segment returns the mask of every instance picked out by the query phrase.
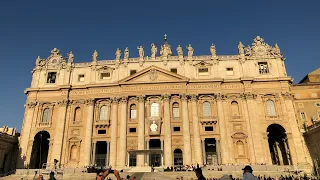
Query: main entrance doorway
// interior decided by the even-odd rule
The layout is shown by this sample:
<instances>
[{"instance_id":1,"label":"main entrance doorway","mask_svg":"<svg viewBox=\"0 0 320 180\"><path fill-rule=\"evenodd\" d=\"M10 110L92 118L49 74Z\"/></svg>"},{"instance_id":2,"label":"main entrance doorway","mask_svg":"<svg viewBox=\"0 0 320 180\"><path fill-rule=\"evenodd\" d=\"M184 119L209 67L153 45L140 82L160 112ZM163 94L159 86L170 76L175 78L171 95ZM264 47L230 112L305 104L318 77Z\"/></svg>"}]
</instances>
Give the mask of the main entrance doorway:
<instances>
[{"instance_id":1,"label":"main entrance doorway","mask_svg":"<svg viewBox=\"0 0 320 180\"><path fill-rule=\"evenodd\" d=\"M33 144L32 149L32 151L30 159L30 163L29 167L32 169L40 169L47 161L49 149L49 144L50 134L46 131L40 131L35 135Z\"/></svg>"},{"instance_id":2,"label":"main entrance doorway","mask_svg":"<svg viewBox=\"0 0 320 180\"><path fill-rule=\"evenodd\" d=\"M183 164L183 157L182 150L180 149L175 149L174 152L174 164L175 168L177 166L182 166Z\"/></svg>"},{"instance_id":3,"label":"main entrance doorway","mask_svg":"<svg viewBox=\"0 0 320 180\"><path fill-rule=\"evenodd\" d=\"M107 161L107 153L108 149L107 142L105 141L97 141L96 145L95 160L95 165L98 166L107 166L108 162Z\"/></svg>"},{"instance_id":4,"label":"main entrance doorway","mask_svg":"<svg viewBox=\"0 0 320 180\"><path fill-rule=\"evenodd\" d=\"M162 162L161 164L161 154L155 153L156 154L152 154L154 153L150 154L149 159L149 166L157 167L161 166ZM149 144L149 149L152 150L161 150L161 143L160 139L150 139Z\"/></svg>"},{"instance_id":5,"label":"main entrance doorway","mask_svg":"<svg viewBox=\"0 0 320 180\"><path fill-rule=\"evenodd\" d=\"M214 138L206 138L204 142L205 142L206 163L210 165L218 165L218 161L216 145L216 139Z\"/></svg>"}]
</instances>

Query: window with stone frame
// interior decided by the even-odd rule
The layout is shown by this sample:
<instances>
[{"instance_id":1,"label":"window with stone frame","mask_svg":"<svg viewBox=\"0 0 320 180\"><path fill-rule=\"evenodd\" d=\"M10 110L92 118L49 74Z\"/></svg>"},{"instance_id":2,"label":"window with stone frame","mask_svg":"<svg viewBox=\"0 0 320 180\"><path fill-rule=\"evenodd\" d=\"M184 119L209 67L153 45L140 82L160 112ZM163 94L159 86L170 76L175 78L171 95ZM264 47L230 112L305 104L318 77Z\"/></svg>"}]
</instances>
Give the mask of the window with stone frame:
<instances>
[{"instance_id":1,"label":"window with stone frame","mask_svg":"<svg viewBox=\"0 0 320 180\"><path fill-rule=\"evenodd\" d=\"M49 122L50 118L50 109L49 108L45 108L43 112L41 123L42 122L44 123Z\"/></svg>"},{"instance_id":2,"label":"window with stone frame","mask_svg":"<svg viewBox=\"0 0 320 180\"><path fill-rule=\"evenodd\" d=\"M226 68L226 75L229 76L233 76L234 75L234 71L233 68Z\"/></svg>"},{"instance_id":3,"label":"window with stone frame","mask_svg":"<svg viewBox=\"0 0 320 180\"><path fill-rule=\"evenodd\" d=\"M47 77L47 83L52 84L56 83L56 77L57 73L55 72L48 72Z\"/></svg>"},{"instance_id":4,"label":"window with stone frame","mask_svg":"<svg viewBox=\"0 0 320 180\"><path fill-rule=\"evenodd\" d=\"M239 107L238 102L236 101L232 101L231 104L231 109L232 115L233 117L237 117L240 116Z\"/></svg>"},{"instance_id":5,"label":"window with stone frame","mask_svg":"<svg viewBox=\"0 0 320 180\"><path fill-rule=\"evenodd\" d=\"M135 104L132 104L130 107L130 119L136 119L137 117L137 109Z\"/></svg>"},{"instance_id":6,"label":"window with stone frame","mask_svg":"<svg viewBox=\"0 0 320 180\"><path fill-rule=\"evenodd\" d=\"M201 76L205 75L209 75L209 68L207 67L199 67L198 70L198 74Z\"/></svg>"},{"instance_id":7,"label":"window with stone frame","mask_svg":"<svg viewBox=\"0 0 320 180\"><path fill-rule=\"evenodd\" d=\"M134 70L130 70L130 75L132 75L136 73L138 71Z\"/></svg>"},{"instance_id":8,"label":"window with stone frame","mask_svg":"<svg viewBox=\"0 0 320 180\"><path fill-rule=\"evenodd\" d=\"M74 113L74 121L81 121L82 114L81 111L80 107L76 107Z\"/></svg>"},{"instance_id":9,"label":"window with stone frame","mask_svg":"<svg viewBox=\"0 0 320 180\"><path fill-rule=\"evenodd\" d=\"M102 107L101 105L100 112L100 116L99 120L104 121L108 119L108 106L107 105L103 105Z\"/></svg>"},{"instance_id":10,"label":"window with stone frame","mask_svg":"<svg viewBox=\"0 0 320 180\"><path fill-rule=\"evenodd\" d=\"M111 75L111 73L109 72L104 72L100 73L100 78L101 80L110 79Z\"/></svg>"},{"instance_id":11,"label":"window with stone frame","mask_svg":"<svg viewBox=\"0 0 320 180\"><path fill-rule=\"evenodd\" d=\"M151 105L150 111L151 109L150 113L151 112L150 116L151 114L151 117L159 117L159 104L154 102L154 103L151 104Z\"/></svg>"},{"instance_id":12,"label":"window with stone frame","mask_svg":"<svg viewBox=\"0 0 320 180\"><path fill-rule=\"evenodd\" d=\"M175 102L172 104L172 113L173 119L179 119L180 116L179 103Z\"/></svg>"},{"instance_id":13,"label":"window with stone frame","mask_svg":"<svg viewBox=\"0 0 320 180\"><path fill-rule=\"evenodd\" d=\"M211 115L211 106L210 102L206 101L204 103L203 101L202 108L202 113L203 117L210 117Z\"/></svg>"},{"instance_id":14,"label":"window with stone frame","mask_svg":"<svg viewBox=\"0 0 320 180\"><path fill-rule=\"evenodd\" d=\"M169 70L173 73L176 73L177 75L177 68L172 68Z\"/></svg>"},{"instance_id":15,"label":"window with stone frame","mask_svg":"<svg viewBox=\"0 0 320 180\"><path fill-rule=\"evenodd\" d=\"M80 82L84 82L85 80L85 75L84 74L80 74L78 77L78 81Z\"/></svg>"},{"instance_id":16,"label":"window with stone frame","mask_svg":"<svg viewBox=\"0 0 320 180\"><path fill-rule=\"evenodd\" d=\"M267 62L258 62L259 74L268 74L269 73L269 69L268 64Z\"/></svg>"},{"instance_id":17,"label":"window with stone frame","mask_svg":"<svg viewBox=\"0 0 320 180\"><path fill-rule=\"evenodd\" d=\"M269 99L269 100L266 101L266 108L267 116L272 117L277 116L276 109L274 101Z\"/></svg>"},{"instance_id":18,"label":"window with stone frame","mask_svg":"<svg viewBox=\"0 0 320 180\"><path fill-rule=\"evenodd\" d=\"M236 143L238 155L238 157L242 157L245 156L245 152L244 143L242 141L238 140Z\"/></svg>"},{"instance_id":19,"label":"window with stone frame","mask_svg":"<svg viewBox=\"0 0 320 180\"><path fill-rule=\"evenodd\" d=\"M70 160L77 160L78 154L78 149L76 145L72 145L71 147L70 154Z\"/></svg>"}]
</instances>

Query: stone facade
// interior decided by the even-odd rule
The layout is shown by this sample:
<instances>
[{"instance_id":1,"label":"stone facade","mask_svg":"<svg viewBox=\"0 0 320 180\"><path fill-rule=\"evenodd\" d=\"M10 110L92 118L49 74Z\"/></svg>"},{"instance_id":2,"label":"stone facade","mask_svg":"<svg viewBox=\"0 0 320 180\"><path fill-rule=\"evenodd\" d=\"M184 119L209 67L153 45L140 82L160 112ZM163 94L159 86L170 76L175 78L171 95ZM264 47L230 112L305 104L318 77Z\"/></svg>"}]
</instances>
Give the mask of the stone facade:
<instances>
[{"instance_id":1,"label":"stone facade","mask_svg":"<svg viewBox=\"0 0 320 180\"><path fill-rule=\"evenodd\" d=\"M11 171L16 169L16 160L18 156L18 141L19 133L16 132L15 128L10 128L6 126L2 127L4 128L0 128L0 177Z\"/></svg>"},{"instance_id":2,"label":"stone facade","mask_svg":"<svg viewBox=\"0 0 320 180\"><path fill-rule=\"evenodd\" d=\"M309 168L310 164L302 147L304 142L298 127L291 91L292 78L287 75L283 57L277 44L273 47L267 44L258 35L251 46L246 47L240 42L238 46L238 54L225 56L216 55L215 44L207 48L211 55L194 56L191 44L186 47L187 56L183 55L183 48L179 45L175 56L166 38L158 53L157 47L152 43L150 56L145 56L144 47L138 46L139 58L129 58L129 49L125 48L123 58L120 48L115 51L116 60L98 60L98 52L94 51L91 62L83 63L73 63L74 55L70 52L67 58L63 58L58 49L54 48L47 59L37 58L35 67L32 72L32 80L31 87L26 89L27 99L21 141L22 156L26 156L26 164L33 168L47 162L49 166L56 158L64 167L81 167L91 165L110 165L120 168L127 166L143 166L147 165L164 166L206 164L263 164L292 165L297 168ZM39 152L39 143L43 149Z\"/></svg>"}]
</instances>

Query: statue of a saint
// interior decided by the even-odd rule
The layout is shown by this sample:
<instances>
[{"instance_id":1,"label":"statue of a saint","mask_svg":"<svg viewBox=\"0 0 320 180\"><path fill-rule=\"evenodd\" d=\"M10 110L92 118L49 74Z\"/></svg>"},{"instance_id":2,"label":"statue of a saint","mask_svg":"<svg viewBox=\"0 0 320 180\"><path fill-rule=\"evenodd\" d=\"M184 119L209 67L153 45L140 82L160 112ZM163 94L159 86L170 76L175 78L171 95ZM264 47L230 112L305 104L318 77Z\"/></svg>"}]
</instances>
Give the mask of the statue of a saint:
<instances>
[{"instance_id":1,"label":"statue of a saint","mask_svg":"<svg viewBox=\"0 0 320 180\"><path fill-rule=\"evenodd\" d=\"M155 44L153 42L151 45L151 58L155 59L157 51L157 48Z\"/></svg>"},{"instance_id":2,"label":"statue of a saint","mask_svg":"<svg viewBox=\"0 0 320 180\"><path fill-rule=\"evenodd\" d=\"M186 48L187 48L188 52L188 57L191 58L193 57L193 52L194 50L192 46L191 45L190 43Z\"/></svg>"},{"instance_id":3,"label":"statue of a saint","mask_svg":"<svg viewBox=\"0 0 320 180\"><path fill-rule=\"evenodd\" d=\"M152 132L156 132L158 127L158 126L155 122L154 120L153 122L150 126L151 133Z\"/></svg>"},{"instance_id":4,"label":"statue of a saint","mask_svg":"<svg viewBox=\"0 0 320 180\"><path fill-rule=\"evenodd\" d=\"M212 45L210 47L211 56L214 57L216 57L216 48L214 44L212 42Z\"/></svg>"},{"instance_id":5,"label":"statue of a saint","mask_svg":"<svg viewBox=\"0 0 320 180\"><path fill-rule=\"evenodd\" d=\"M142 46L141 46L137 48L139 52L139 57L142 58L144 57L144 50Z\"/></svg>"},{"instance_id":6,"label":"statue of a saint","mask_svg":"<svg viewBox=\"0 0 320 180\"><path fill-rule=\"evenodd\" d=\"M116 60L120 60L121 55L121 51L118 47L115 54L116 56Z\"/></svg>"},{"instance_id":7,"label":"statue of a saint","mask_svg":"<svg viewBox=\"0 0 320 180\"><path fill-rule=\"evenodd\" d=\"M281 55L280 49L277 43L276 42L274 49L275 47L275 52L277 55Z\"/></svg>"},{"instance_id":8,"label":"statue of a saint","mask_svg":"<svg viewBox=\"0 0 320 180\"><path fill-rule=\"evenodd\" d=\"M244 50L245 46L241 43L243 42L239 42L238 47L238 54L240 55L244 55Z\"/></svg>"},{"instance_id":9,"label":"statue of a saint","mask_svg":"<svg viewBox=\"0 0 320 180\"><path fill-rule=\"evenodd\" d=\"M124 59L128 59L129 57L129 50L127 46L126 49L124 51Z\"/></svg>"},{"instance_id":10,"label":"statue of a saint","mask_svg":"<svg viewBox=\"0 0 320 180\"><path fill-rule=\"evenodd\" d=\"M36 59L36 66L39 66L40 64L41 59L39 55Z\"/></svg>"},{"instance_id":11,"label":"statue of a saint","mask_svg":"<svg viewBox=\"0 0 320 180\"><path fill-rule=\"evenodd\" d=\"M183 51L181 46L179 44L177 48L178 49L176 49L179 57L183 57Z\"/></svg>"},{"instance_id":12,"label":"statue of a saint","mask_svg":"<svg viewBox=\"0 0 320 180\"><path fill-rule=\"evenodd\" d=\"M56 48L54 48L51 50L51 54L54 55L58 55L60 51Z\"/></svg>"},{"instance_id":13,"label":"statue of a saint","mask_svg":"<svg viewBox=\"0 0 320 180\"><path fill-rule=\"evenodd\" d=\"M244 48L244 49L246 53L244 54L248 56L252 55L252 51L250 46L248 44L248 47Z\"/></svg>"},{"instance_id":14,"label":"statue of a saint","mask_svg":"<svg viewBox=\"0 0 320 180\"><path fill-rule=\"evenodd\" d=\"M92 59L93 61L97 61L98 55L98 53L95 49L94 52L92 56L93 58Z\"/></svg>"},{"instance_id":15,"label":"statue of a saint","mask_svg":"<svg viewBox=\"0 0 320 180\"><path fill-rule=\"evenodd\" d=\"M72 63L74 58L74 55L72 51L71 50L68 54L68 63Z\"/></svg>"}]
</instances>

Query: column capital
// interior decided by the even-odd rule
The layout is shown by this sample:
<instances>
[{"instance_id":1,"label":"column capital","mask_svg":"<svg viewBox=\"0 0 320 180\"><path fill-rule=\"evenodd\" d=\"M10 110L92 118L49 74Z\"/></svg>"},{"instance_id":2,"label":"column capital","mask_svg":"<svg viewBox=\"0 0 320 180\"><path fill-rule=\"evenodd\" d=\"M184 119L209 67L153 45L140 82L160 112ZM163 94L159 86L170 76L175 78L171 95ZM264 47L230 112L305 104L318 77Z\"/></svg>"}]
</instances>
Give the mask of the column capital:
<instances>
[{"instance_id":1,"label":"column capital","mask_svg":"<svg viewBox=\"0 0 320 180\"><path fill-rule=\"evenodd\" d=\"M189 96L191 100L192 101L193 101L197 102L198 98L198 95L194 94L190 94Z\"/></svg>"},{"instance_id":2,"label":"column capital","mask_svg":"<svg viewBox=\"0 0 320 180\"><path fill-rule=\"evenodd\" d=\"M113 98L110 98L112 104L118 104L119 102L119 98L115 97L111 97Z\"/></svg>"},{"instance_id":3,"label":"column capital","mask_svg":"<svg viewBox=\"0 0 320 180\"><path fill-rule=\"evenodd\" d=\"M120 103L127 103L128 101L128 97L126 96L122 96L120 99Z\"/></svg>"},{"instance_id":4,"label":"column capital","mask_svg":"<svg viewBox=\"0 0 320 180\"><path fill-rule=\"evenodd\" d=\"M247 93L244 93L244 98L247 100L253 100L257 98L257 94L249 92L245 92Z\"/></svg>"},{"instance_id":5,"label":"column capital","mask_svg":"<svg viewBox=\"0 0 320 180\"><path fill-rule=\"evenodd\" d=\"M188 95L186 94L182 94L181 93L180 98L182 101L187 101L188 99Z\"/></svg>"},{"instance_id":6,"label":"column capital","mask_svg":"<svg viewBox=\"0 0 320 180\"><path fill-rule=\"evenodd\" d=\"M144 102L145 100L145 96L137 96L139 102Z\"/></svg>"},{"instance_id":7,"label":"column capital","mask_svg":"<svg viewBox=\"0 0 320 180\"><path fill-rule=\"evenodd\" d=\"M162 99L165 101L169 101L171 97L171 95L169 94L164 94L163 96L162 94Z\"/></svg>"},{"instance_id":8,"label":"column capital","mask_svg":"<svg viewBox=\"0 0 320 180\"><path fill-rule=\"evenodd\" d=\"M91 106L94 105L95 101L95 99L87 99L85 102L85 103L87 106Z\"/></svg>"},{"instance_id":9,"label":"column capital","mask_svg":"<svg viewBox=\"0 0 320 180\"><path fill-rule=\"evenodd\" d=\"M219 93L216 95L216 98L218 101L222 101L227 99L227 96L225 94Z\"/></svg>"},{"instance_id":10,"label":"column capital","mask_svg":"<svg viewBox=\"0 0 320 180\"><path fill-rule=\"evenodd\" d=\"M37 101L31 101L27 103L28 108L33 108L37 105Z\"/></svg>"},{"instance_id":11,"label":"column capital","mask_svg":"<svg viewBox=\"0 0 320 180\"><path fill-rule=\"evenodd\" d=\"M281 93L282 97L286 100L292 100L294 97L292 93L286 92L285 93Z\"/></svg>"},{"instance_id":12,"label":"column capital","mask_svg":"<svg viewBox=\"0 0 320 180\"><path fill-rule=\"evenodd\" d=\"M69 104L69 100L65 99L67 100L64 100L58 101L59 106L64 107L65 107Z\"/></svg>"}]
</instances>

